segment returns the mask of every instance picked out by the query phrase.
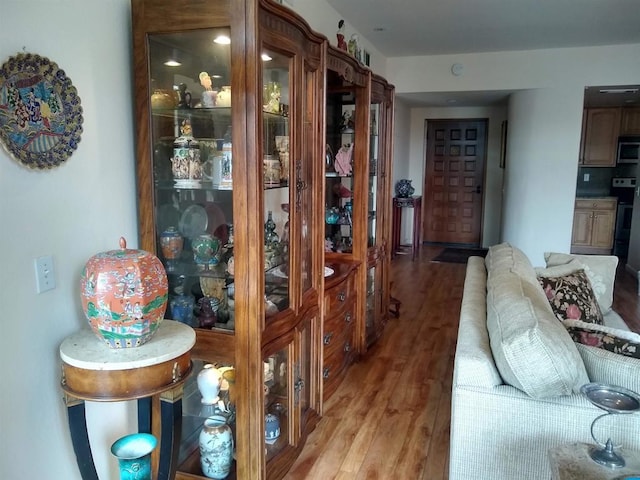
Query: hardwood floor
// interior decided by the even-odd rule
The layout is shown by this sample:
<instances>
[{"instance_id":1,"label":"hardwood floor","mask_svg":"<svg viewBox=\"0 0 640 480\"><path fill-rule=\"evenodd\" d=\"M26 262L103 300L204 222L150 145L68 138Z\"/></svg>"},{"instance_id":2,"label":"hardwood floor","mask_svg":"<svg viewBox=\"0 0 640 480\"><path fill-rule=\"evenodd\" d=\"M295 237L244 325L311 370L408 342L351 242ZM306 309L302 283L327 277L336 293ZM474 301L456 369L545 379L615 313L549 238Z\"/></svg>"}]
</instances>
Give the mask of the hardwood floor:
<instances>
[{"instance_id":1,"label":"hardwood floor","mask_svg":"<svg viewBox=\"0 0 640 480\"><path fill-rule=\"evenodd\" d=\"M355 480L368 479L447 480L448 474L449 432L452 372L458 322L466 265L430 262L442 249L438 247L423 246L414 263L409 256L399 256L392 262L393 295L402 301L400 318L390 318L383 336L360 361L351 367L343 383L325 405L322 419L308 440L301 454L286 476L285 480ZM625 310L632 313L639 327L640 315L635 279L628 275L619 277L622 284L615 298L616 309L624 304Z\"/></svg>"}]
</instances>

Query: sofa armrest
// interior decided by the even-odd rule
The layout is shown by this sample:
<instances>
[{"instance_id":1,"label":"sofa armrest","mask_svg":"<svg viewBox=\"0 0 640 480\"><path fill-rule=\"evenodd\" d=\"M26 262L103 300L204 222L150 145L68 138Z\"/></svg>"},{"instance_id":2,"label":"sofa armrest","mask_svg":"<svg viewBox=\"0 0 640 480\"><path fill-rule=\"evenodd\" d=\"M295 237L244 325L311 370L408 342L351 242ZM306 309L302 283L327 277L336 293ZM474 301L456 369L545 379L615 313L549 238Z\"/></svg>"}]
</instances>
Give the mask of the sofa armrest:
<instances>
[{"instance_id":1,"label":"sofa armrest","mask_svg":"<svg viewBox=\"0 0 640 480\"><path fill-rule=\"evenodd\" d=\"M486 324L486 271L484 259L480 257L470 257L467 264L461 309L454 365L454 385L460 385L489 387L501 385L503 381L494 363Z\"/></svg>"},{"instance_id":2,"label":"sofa armrest","mask_svg":"<svg viewBox=\"0 0 640 480\"><path fill-rule=\"evenodd\" d=\"M599 348L581 344L575 344L582 358L590 380L592 382L616 385L626 388L635 392L640 392L640 360L610 352L606 350Z\"/></svg>"}]
</instances>

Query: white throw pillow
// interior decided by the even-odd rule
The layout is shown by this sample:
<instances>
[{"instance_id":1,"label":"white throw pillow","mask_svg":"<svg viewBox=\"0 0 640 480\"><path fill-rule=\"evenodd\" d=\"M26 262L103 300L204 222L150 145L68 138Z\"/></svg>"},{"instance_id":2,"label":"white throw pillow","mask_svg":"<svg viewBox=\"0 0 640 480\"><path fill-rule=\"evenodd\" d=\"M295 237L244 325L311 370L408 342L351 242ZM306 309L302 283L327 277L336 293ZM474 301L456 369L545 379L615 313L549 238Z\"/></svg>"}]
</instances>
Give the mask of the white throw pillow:
<instances>
[{"instance_id":1,"label":"white throw pillow","mask_svg":"<svg viewBox=\"0 0 640 480\"><path fill-rule=\"evenodd\" d=\"M577 261L581 263L584 270L588 277L602 312L605 316L611 310L613 302L613 293L615 280L615 276L618 263L618 257L606 255L582 255L551 252L547 252L544 254L547 267L551 267L569 264Z\"/></svg>"}]
</instances>

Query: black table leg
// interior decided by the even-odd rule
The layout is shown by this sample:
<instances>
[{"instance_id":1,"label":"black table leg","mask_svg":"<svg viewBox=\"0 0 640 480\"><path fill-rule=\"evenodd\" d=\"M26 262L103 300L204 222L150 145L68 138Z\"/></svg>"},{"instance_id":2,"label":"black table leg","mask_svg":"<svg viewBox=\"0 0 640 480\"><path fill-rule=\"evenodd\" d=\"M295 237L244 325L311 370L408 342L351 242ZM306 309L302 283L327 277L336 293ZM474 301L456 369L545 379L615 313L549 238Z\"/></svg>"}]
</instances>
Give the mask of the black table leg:
<instances>
[{"instance_id":1,"label":"black table leg","mask_svg":"<svg viewBox=\"0 0 640 480\"><path fill-rule=\"evenodd\" d=\"M92 455L87 429L86 418L85 405L84 401L67 395L65 395L65 401L67 408L68 420L71 438L79 469L83 480L99 480Z\"/></svg>"},{"instance_id":2,"label":"black table leg","mask_svg":"<svg viewBox=\"0 0 640 480\"><path fill-rule=\"evenodd\" d=\"M182 422L182 400L183 388L181 386L169 391L161 393L161 427L160 454L158 474L158 480L171 480L175 478L180 447L180 441Z\"/></svg>"}]
</instances>

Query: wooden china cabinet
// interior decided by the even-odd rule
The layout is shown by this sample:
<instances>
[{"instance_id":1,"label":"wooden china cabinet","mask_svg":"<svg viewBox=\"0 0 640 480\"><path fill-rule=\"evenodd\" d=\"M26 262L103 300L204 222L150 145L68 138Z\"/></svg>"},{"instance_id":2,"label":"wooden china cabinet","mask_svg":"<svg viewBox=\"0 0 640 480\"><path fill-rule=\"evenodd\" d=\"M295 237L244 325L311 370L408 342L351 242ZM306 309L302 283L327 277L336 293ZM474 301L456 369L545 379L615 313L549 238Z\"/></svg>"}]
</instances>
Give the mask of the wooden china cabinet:
<instances>
[{"instance_id":1,"label":"wooden china cabinet","mask_svg":"<svg viewBox=\"0 0 640 480\"><path fill-rule=\"evenodd\" d=\"M345 374L350 363L367 349L381 334L388 316L389 302L389 248L391 217L390 179L393 112L393 87L345 52L330 46L327 55L325 202L325 260L328 265L341 264L351 265L341 284L332 283L332 289L326 289L325 304L323 361L324 399L331 395ZM344 306L337 310L342 321L339 329L331 307L336 295ZM341 340L343 347L339 354L332 345L334 337Z\"/></svg>"},{"instance_id":2,"label":"wooden china cabinet","mask_svg":"<svg viewBox=\"0 0 640 480\"><path fill-rule=\"evenodd\" d=\"M324 201L323 196L325 39L311 31L306 22L288 9L267 0L189 0L132 0L140 246L158 255L165 265L170 283L170 304L166 316L189 323L195 328L194 371L184 388L182 431L176 479L203 478L197 439L204 420L213 410L227 417L235 438L235 458L229 479L281 478L293 462L318 419L321 406L321 317L324 287ZM205 363L212 363L224 370L222 405L202 405L195 379ZM265 438L265 414L277 415L281 434L267 442Z\"/></svg>"}]
</instances>

